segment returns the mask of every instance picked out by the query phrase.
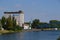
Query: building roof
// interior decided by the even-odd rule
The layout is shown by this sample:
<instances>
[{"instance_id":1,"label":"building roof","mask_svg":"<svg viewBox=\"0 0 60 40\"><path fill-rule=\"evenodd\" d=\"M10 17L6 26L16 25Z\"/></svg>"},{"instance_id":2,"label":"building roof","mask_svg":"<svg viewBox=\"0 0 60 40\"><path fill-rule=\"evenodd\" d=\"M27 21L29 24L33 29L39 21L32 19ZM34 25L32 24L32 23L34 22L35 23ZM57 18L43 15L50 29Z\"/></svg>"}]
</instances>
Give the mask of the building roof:
<instances>
[{"instance_id":1,"label":"building roof","mask_svg":"<svg viewBox=\"0 0 60 40\"><path fill-rule=\"evenodd\" d=\"M17 12L4 12L4 14L19 14L23 13L21 10Z\"/></svg>"}]
</instances>

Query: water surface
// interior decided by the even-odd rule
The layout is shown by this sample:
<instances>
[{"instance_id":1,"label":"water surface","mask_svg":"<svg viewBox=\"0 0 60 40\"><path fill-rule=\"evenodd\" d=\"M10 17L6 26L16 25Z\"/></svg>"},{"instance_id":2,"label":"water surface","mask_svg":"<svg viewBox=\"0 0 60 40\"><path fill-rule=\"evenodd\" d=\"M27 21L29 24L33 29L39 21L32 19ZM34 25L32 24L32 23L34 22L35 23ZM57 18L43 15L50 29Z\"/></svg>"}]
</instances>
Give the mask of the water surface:
<instances>
[{"instance_id":1,"label":"water surface","mask_svg":"<svg viewBox=\"0 0 60 40\"><path fill-rule=\"evenodd\" d=\"M8 34L0 35L0 40L56 40L60 35L60 31L41 31L35 32L31 31L33 32L24 32L14 33Z\"/></svg>"}]
</instances>

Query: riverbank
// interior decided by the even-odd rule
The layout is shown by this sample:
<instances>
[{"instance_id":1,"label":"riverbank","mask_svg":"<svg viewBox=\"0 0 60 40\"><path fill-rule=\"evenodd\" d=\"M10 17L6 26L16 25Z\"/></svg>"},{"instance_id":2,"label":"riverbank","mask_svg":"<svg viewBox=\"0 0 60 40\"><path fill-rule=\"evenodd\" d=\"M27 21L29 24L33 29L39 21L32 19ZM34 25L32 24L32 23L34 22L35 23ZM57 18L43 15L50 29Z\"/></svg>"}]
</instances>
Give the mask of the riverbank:
<instances>
[{"instance_id":1,"label":"riverbank","mask_svg":"<svg viewBox=\"0 0 60 40\"><path fill-rule=\"evenodd\" d=\"M30 29L22 30L22 32L27 32L34 31L32 32L37 31L55 31L53 30L57 31L56 30L55 28L44 28L42 29ZM59 30L60 30L60 28L56 29Z\"/></svg>"},{"instance_id":2,"label":"riverbank","mask_svg":"<svg viewBox=\"0 0 60 40\"><path fill-rule=\"evenodd\" d=\"M56 29L53 28L46 28L42 29L29 29L23 30L25 29L21 30L15 30L17 31L9 30L0 30L0 36L2 34L11 33L22 32L29 32L34 31L32 32L37 31L52 31ZM58 29L59 31L60 29L60 28Z\"/></svg>"},{"instance_id":3,"label":"riverbank","mask_svg":"<svg viewBox=\"0 0 60 40\"><path fill-rule=\"evenodd\" d=\"M0 35L9 33L13 33L23 31L21 30L14 31L12 30L0 30Z\"/></svg>"},{"instance_id":4,"label":"riverbank","mask_svg":"<svg viewBox=\"0 0 60 40\"><path fill-rule=\"evenodd\" d=\"M9 33L13 33L15 31L7 30L0 30L0 35L3 34Z\"/></svg>"},{"instance_id":5,"label":"riverbank","mask_svg":"<svg viewBox=\"0 0 60 40\"><path fill-rule=\"evenodd\" d=\"M21 30L15 30L17 31L9 30L0 30L0 35L10 33L22 32L26 32L37 31L41 31L41 29L28 29L24 30L25 29Z\"/></svg>"}]
</instances>

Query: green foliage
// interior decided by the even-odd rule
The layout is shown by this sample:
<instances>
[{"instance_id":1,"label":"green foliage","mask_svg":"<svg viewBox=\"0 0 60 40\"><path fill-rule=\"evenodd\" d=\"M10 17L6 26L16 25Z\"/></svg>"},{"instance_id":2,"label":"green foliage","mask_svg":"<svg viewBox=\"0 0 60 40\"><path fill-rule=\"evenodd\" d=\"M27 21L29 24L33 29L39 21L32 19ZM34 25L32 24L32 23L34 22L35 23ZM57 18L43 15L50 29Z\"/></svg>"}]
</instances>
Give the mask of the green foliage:
<instances>
[{"instance_id":1,"label":"green foliage","mask_svg":"<svg viewBox=\"0 0 60 40\"><path fill-rule=\"evenodd\" d=\"M6 23L7 30L8 29L12 29L13 27L13 22L11 18L12 17L8 17Z\"/></svg>"},{"instance_id":2,"label":"green foliage","mask_svg":"<svg viewBox=\"0 0 60 40\"><path fill-rule=\"evenodd\" d=\"M34 21L33 19L32 25L31 23L32 28L60 28L60 21L56 20L50 20L49 23L40 22L39 19L35 19Z\"/></svg>"},{"instance_id":3,"label":"green foliage","mask_svg":"<svg viewBox=\"0 0 60 40\"><path fill-rule=\"evenodd\" d=\"M60 36L59 38L56 40L60 40Z\"/></svg>"},{"instance_id":4,"label":"green foliage","mask_svg":"<svg viewBox=\"0 0 60 40\"><path fill-rule=\"evenodd\" d=\"M22 30L23 28L18 25L16 27L17 30Z\"/></svg>"},{"instance_id":5,"label":"green foliage","mask_svg":"<svg viewBox=\"0 0 60 40\"><path fill-rule=\"evenodd\" d=\"M50 27L51 26L54 28L60 28L60 21L56 20L50 20L49 25L50 23Z\"/></svg>"},{"instance_id":6,"label":"green foliage","mask_svg":"<svg viewBox=\"0 0 60 40\"><path fill-rule=\"evenodd\" d=\"M36 20L33 20L32 24L32 28L36 28L40 23L40 20L38 19L34 19Z\"/></svg>"},{"instance_id":7,"label":"green foliage","mask_svg":"<svg viewBox=\"0 0 60 40\"><path fill-rule=\"evenodd\" d=\"M47 23L43 23L41 22L39 26L41 28L49 28L51 26Z\"/></svg>"},{"instance_id":8,"label":"green foliage","mask_svg":"<svg viewBox=\"0 0 60 40\"><path fill-rule=\"evenodd\" d=\"M1 21L2 25L3 28L7 30L21 30L22 28L18 25L16 25L16 21L14 17L11 18L11 16L7 17L9 18L2 17Z\"/></svg>"},{"instance_id":9,"label":"green foliage","mask_svg":"<svg viewBox=\"0 0 60 40\"><path fill-rule=\"evenodd\" d=\"M16 25L16 21L14 15L12 19L13 23L14 28Z\"/></svg>"},{"instance_id":10,"label":"green foliage","mask_svg":"<svg viewBox=\"0 0 60 40\"><path fill-rule=\"evenodd\" d=\"M1 20L2 27L5 28L6 18L3 16Z\"/></svg>"},{"instance_id":11,"label":"green foliage","mask_svg":"<svg viewBox=\"0 0 60 40\"><path fill-rule=\"evenodd\" d=\"M51 23L59 22L57 20L50 20L50 24Z\"/></svg>"},{"instance_id":12,"label":"green foliage","mask_svg":"<svg viewBox=\"0 0 60 40\"><path fill-rule=\"evenodd\" d=\"M2 27L1 21L0 19L0 31Z\"/></svg>"}]
</instances>

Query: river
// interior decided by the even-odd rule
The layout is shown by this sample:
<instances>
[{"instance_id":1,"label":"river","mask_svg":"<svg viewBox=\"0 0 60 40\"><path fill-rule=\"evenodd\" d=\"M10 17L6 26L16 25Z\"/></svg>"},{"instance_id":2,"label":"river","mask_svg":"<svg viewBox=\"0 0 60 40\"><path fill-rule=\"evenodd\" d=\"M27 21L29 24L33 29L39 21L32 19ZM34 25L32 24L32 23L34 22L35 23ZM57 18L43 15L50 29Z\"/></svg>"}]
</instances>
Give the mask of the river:
<instances>
[{"instance_id":1,"label":"river","mask_svg":"<svg viewBox=\"0 0 60 40\"><path fill-rule=\"evenodd\" d=\"M30 31L32 32L23 32L13 33L0 35L0 40L56 40L60 35L60 31L40 31L36 32Z\"/></svg>"}]
</instances>

